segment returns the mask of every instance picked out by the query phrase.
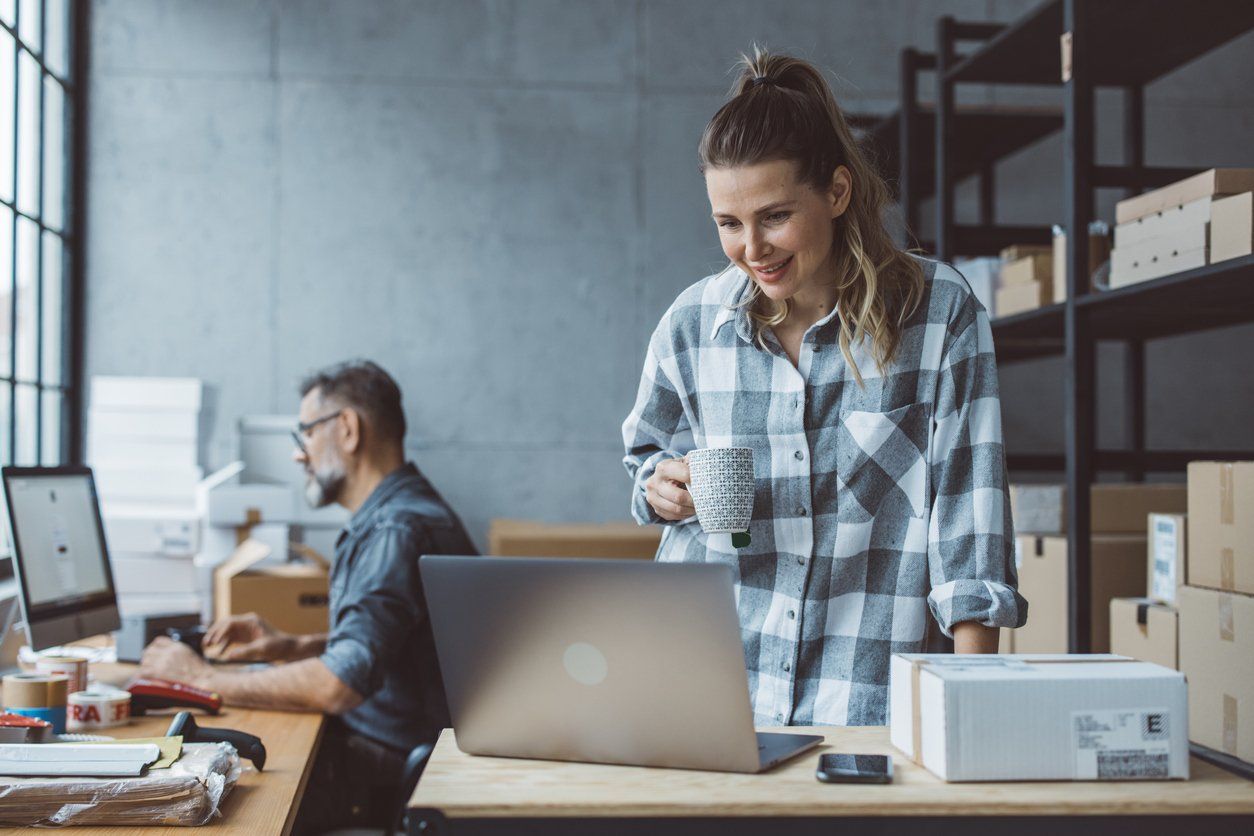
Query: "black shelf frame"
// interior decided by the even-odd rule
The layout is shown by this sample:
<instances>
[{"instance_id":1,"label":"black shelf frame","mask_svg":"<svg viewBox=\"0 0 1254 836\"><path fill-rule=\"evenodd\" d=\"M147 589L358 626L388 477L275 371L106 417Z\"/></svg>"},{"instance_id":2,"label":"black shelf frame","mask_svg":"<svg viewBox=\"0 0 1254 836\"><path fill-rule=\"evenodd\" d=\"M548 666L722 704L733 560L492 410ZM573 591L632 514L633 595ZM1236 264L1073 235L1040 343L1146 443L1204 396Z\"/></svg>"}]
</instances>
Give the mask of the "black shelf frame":
<instances>
[{"instance_id":1,"label":"black shelf frame","mask_svg":"<svg viewBox=\"0 0 1254 836\"><path fill-rule=\"evenodd\" d=\"M999 363L1062 355L1066 368L1064 392L1065 453L1007 456L1014 470L1063 470L1066 483L1069 551L1068 642L1071 653L1090 650L1091 526L1088 491L1099 471L1122 471L1132 482L1141 480L1148 471L1181 471L1190 459L1252 457L1251 451L1145 450L1145 340L1254 321L1254 257L1248 256L1109 291L1089 290L1087 229L1093 218L1096 189L1123 188L1131 193L1160 186L1195 173L1196 169L1145 166L1144 85L1254 28L1254 3L1195 0L1184 15L1174 0L1047 0L1010 25L962 22L946 16L937 21L934 191L936 198L936 254L942 259L987 253L999 234L982 198L979 234L955 222L954 191L962 170L957 151L961 138L955 98L958 83L1060 86L1063 93L1064 229L1082 232L1066 236L1067 301L993 321ZM1096 449L1096 347L1099 340L1118 340L1126 344L1127 451ZM1098 166L1095 157L1095 90L1099 87L1123 88L1125 102L1123 164ZM959 43L975 41L975 48L960 56ZM1025 234L1009 244L1041 240ZM914 146L901 142L905 157Z\"/></svg>"}]
</instances>

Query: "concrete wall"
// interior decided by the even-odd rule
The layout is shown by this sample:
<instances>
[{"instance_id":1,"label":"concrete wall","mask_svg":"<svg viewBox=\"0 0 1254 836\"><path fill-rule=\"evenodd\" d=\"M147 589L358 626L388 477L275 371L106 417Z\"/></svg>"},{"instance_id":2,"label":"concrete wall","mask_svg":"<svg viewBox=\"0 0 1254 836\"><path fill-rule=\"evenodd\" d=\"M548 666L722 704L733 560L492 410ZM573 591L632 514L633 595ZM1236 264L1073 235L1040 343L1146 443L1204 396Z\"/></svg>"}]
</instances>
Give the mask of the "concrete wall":
<instances>
[{"instance_id":1,"label":"concrete wall","mask_svg":"<svg viewBox=\"0 0 1254 836\"><path fill-rule=\"evenodd\" d=\"M240 414L296 411L295 383L304 372L345 357L370 356L394 373L406 393L412 455L464 516L480 543L493 516L590 521L626 518L629 484L620 465L619 425L632 404L647 336L678 290L722 264L694 154L699 131L725 95L735 55L755 41L811 58L830 70L840 98L851 110L886 111L896 104L898 51L905 45L931 47L937 15L1010 20L1031 4L1006 0L794 2L610 0L215 0L98 0L93 5L89 196L87 372L198 376L215 389L206 466L231 459ZM1247 163L1254 94L1238 80L1252 76L1249 37L1156 85L1148 97L1151 164ZM1166 341L1150 351L1152 443L1247 444L1254 383L1234 380L1208 358L1248 348L1253 331ZM1060 448L1060 364L1046 361L1005 370L1007 434L1011 449ZM1001 169L1001 221L1050 223L1061 213L1061 145L1054 139L1009 160ZM1015 93L974 88L962 100L1001 101ZM1104 130L1101 146L1118 148L1118 137ZM1191 411L1215 403L1202 424Z\"/></svg>"}]
</instances>

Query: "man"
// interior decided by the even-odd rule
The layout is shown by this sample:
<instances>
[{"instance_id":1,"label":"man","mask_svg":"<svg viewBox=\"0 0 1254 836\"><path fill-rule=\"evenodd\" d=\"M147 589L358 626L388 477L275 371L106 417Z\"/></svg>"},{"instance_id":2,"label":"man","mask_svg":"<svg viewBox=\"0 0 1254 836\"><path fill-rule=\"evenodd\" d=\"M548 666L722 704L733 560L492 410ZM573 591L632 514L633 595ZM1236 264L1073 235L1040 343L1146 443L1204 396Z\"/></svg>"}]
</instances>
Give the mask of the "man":
<instances>
[{"instance_id":1,"label":"man","mask_svg":"<svg viewBox=\"0 0 1254 836\"><path fill-rule=\"evenodd\" d=\"M268 661L285 663L258 671L228 671L210 666L184 645L159 638L145 650L140 673L182 681L219 693L226 703L261 708L323 711L334 716L327 729L297 825L299 829L384 824L396 811L385 808L394 795L407 752L420 743L431 741L450 723L417 563L422 554L476 554L474 547L457 516L413 464L404 462L405 418L397 385L383 369L370 361L345 363L312 375L303 384L294 458L307 472L306 498L314 508L337 502L353 515L338 539L330 581L330 632L322 635L292 635L276 630L255 614L235 616L214 623L205 635L206 656L224 661Z\"/></svg>"}]
</instances>

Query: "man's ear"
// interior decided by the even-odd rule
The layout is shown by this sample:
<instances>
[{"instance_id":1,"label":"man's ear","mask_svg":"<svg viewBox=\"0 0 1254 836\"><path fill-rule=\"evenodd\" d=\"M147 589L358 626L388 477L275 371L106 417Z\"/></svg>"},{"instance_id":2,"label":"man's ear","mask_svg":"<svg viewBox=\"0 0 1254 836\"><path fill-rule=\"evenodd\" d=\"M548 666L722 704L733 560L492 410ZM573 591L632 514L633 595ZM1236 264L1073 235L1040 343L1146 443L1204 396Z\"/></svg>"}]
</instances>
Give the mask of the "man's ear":
<instances>
[{"instance_id":1,"label":"man's ear","mask_svg":"<svg viewBox=\"0 0 1254 836\"><path fill-rule=\"evenodd\" d=\"M842 165L837 167L833 173L830 194L832 209L832 218L834 219L844 214L850 204L852 196L852 181L851 174L848 168Z\"/></svg>"},{"instance_id":2,"label":"man's ear","mask_svg":"<svg viewBox=\"0 0 1254 836\"><path fill-rule=\"evenodd\" d=\"M345 407L338 421L340 442L341 449L345 452L354 454L358 452L362 445L362 423L360 414L354 409Z\"/></svg>"}]
</instances>

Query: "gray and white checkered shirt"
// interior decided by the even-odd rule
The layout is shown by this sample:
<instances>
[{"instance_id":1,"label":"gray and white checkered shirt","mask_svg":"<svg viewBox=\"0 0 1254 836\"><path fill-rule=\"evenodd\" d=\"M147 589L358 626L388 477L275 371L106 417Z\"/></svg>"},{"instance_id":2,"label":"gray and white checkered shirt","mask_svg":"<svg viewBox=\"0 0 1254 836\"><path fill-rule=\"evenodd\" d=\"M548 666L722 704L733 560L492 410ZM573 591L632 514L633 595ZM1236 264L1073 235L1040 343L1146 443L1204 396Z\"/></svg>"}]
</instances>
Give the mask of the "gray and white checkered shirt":
<instances>
[{"instance_id":1,"label":"gray and white checkered shirt","mask_svg":"<svg viewBox=\"0 0 1254 836\"><path fill-rule=\"evenodd\" d=\"M864 341L852 350L865 384L860 388L838 346L838 322L832 314L806 331L795 368L769 331L767 352L755 343L746 309L733 307L750 292L749 277L735 265L686 289L666 313L650 340L636 404L623 425L626 468L634 480L632 511L638 522L667 525L657 556L658 561L727 563L737 569L736 597L756 725L885 725L890 654L924 651L928 607L946 634L958 622L975 621L991 627L1021 626L1028 607L1018 591L990 319L961 275L948 265L920 259L926 277L924 298L904 329L896 358L881 376ZM750 547L735 550L728 534L705 534L694 518L667 524L646 503L644 485L661 460L716 445L753 448L756 485Z\"/></svg>"}]
</instances>

